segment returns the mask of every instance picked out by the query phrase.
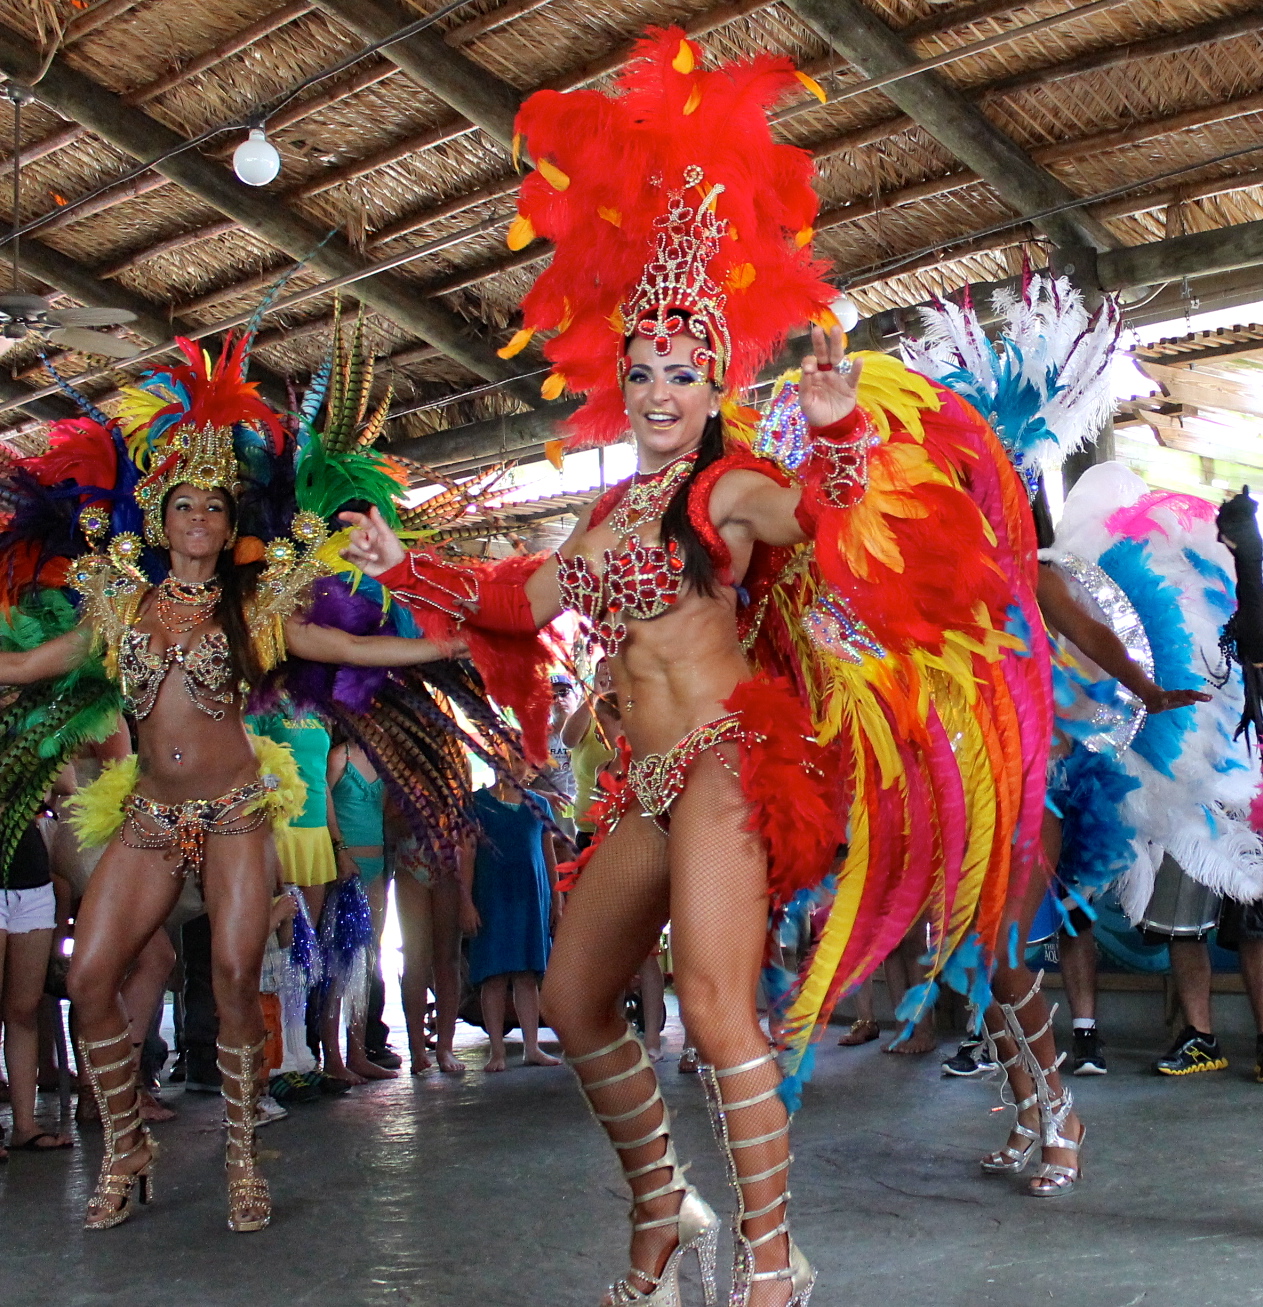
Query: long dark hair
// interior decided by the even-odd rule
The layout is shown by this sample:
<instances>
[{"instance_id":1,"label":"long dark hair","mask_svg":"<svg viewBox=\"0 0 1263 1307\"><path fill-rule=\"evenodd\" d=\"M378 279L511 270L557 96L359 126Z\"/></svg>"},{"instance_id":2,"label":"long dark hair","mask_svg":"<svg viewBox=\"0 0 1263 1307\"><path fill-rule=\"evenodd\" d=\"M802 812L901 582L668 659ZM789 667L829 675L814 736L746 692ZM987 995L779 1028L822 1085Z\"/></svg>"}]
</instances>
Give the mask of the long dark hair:
<instances>
[{"instance_id":1,"label":"long dark hair","mask_svg":"<svg viewBox=\"0 0 1263 1307\"><path fill-rule=\"evenodd\" d=\"M233 547L226 545L220 552L216 561L215 574L220 583L220 597L215 615L228 639L233 681L243 681L252 689L261 682L264 672L253 643L245 613L247 603L253 599L258 578L263 566L262 562L239 564L234 559ZM231 536L237 527L238 507L232 493L222 487L217 487L226 500ZM167 503L178 486L172 486L165 495L162 504L162 520L165 526ZM170 569L170 551L164 550L166 566Z\"/></svg>"},{"instance_id":2,"label":"long dark hair","mask_svg":"<svg viewBox=\"0 0 1263 1307\"><path fill-rule=\"evenodd\" d=\"M716 578L714 566L708 550L689 519L689 500L693 485L704 470L724 456L725 450L722 417L718 414L707 418L691 472L673 496L661 520L660 534L663 544L675 543L684 562L683 578L698 593L712 597L716 594Z\"/></svg>"}]
</instances>

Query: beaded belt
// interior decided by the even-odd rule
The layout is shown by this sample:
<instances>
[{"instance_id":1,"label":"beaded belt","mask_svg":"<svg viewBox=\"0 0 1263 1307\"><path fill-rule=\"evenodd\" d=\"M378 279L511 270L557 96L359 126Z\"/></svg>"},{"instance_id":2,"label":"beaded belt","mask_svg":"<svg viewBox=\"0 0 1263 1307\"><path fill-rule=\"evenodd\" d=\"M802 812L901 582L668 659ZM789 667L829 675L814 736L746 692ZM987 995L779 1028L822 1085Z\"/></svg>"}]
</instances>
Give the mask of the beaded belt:
<instances>
[{"instance_id":1,"label":"beaded belt","mask_svg":"<svg viewBox=\"0 0 1263 1307\"><path fill-rule=\"evenodd\" d=\"M176 804L165 804L135 793L128 795L123 804L125 823L118 836L127 847L135 849L175 849L180 859L172 871L173 876L184 879L192 871L200 888L204 864L206 835L244 835L258 829L267 819L268 813L260 806L256 812L234 812L244 805L258 802L279 786L276 777L268 776L236 788L215 799L195 799ZM138 814L149 819L160 828L153 832L139 822ZM136 842L126 838L130 831Z\"/></svg>"},{"instance_id":2,"label":"beaded belt","mask_svg":"<svg viewBox=\"0 0 1263 1307\"><path fill-rule=\"evenodd\" d=\"M664 816L685 787L687 770L699 756L721 744L742 739L746 734L738 714L730 714L695 728L665 753L651 753L640 759L632 759L628 766L627 783L641 805L645 814L656 819Z\"/></svg>"}]
</instances>

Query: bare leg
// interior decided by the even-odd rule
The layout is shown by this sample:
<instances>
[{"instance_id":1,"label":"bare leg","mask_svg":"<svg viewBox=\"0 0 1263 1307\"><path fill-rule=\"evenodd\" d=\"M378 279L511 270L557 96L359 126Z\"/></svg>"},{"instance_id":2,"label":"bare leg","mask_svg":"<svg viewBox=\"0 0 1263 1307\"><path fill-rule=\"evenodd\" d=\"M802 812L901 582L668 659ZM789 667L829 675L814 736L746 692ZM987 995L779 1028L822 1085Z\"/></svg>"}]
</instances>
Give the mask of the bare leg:
<instances>
[{"instance_id":1,"label":"bare leg","mask_svg":"<svg viewBox=\"0 0 1263 1307\"><path fill-rule=\"evenodd\" d=\"M328 883L317 885L299 887L307 908L312 924L318 928L321 915L329 887Z\"/></svg>"},{"instance_id":2,"label":"bare leg","mask_svg":"<svg viewBox=\"0 0 1263 1307\"><path fill-rule=\"evenodd\" d=\"M397 873L394 880L396 905L402 940L403 968L400 980L400 991L408 1035L411 1069L414 1074L430 1069L433 1064L426 1051L425 1022L433 961L433 924L430 886L422 884L412 875L405 871Z\"/></svg>"},{"instance_id":3,"label":"bare leg","mask_svg":"<svg viewBox=\"0 0 1263 1307\"><path fill-rule=\"evenodd\" d=\"M367 1058L365 1047L365 1030L368 1012L363 1012L357 1022L347 1027L348 1069L366 1081L398 1078L398 1070L378 1066ZM384 877L377 877L365 887L371 910L375 942L374 947L379 949L381 936L385 918L387 882Z\"/></svg>"},{"instance_id":4,"label":"bare leg","mask_svg":"<svg viewBox=\"0 0 1263 1307\"><path fill-rule=\"evenodd\" d=\"M1239 945L1240 968L1258 1034L1263 1035L1263 939L1242 939Z\"/></svg>"},{"instance_id":5,"label":"bare leg","mask_svg":"<svg viewBox=\"0 0 1263 1307\"><path fill-rule=\"evenodd\" d=\"M151 1028L175 963L175 952L166 931L161 928L149 939L123 984L121 994L123 1005L128 1015L128 1031L139 1071L141 1050ZM140 1090L142 1119L148 1121L162 1121L174 1119L177 1113L153 1097L143 1086Z\"/></svg>"},{"instance_id":6,"label":"bare leg","mask_svg":"<svg viewBox=\"0 0 1263 1307\"><path fill-rule=\"evenodd\" d=\"M67 982L74 1009L81 1070L94 1080L99 1102L122 1126L116 1134L109 1119L102 1119L106 1138L106 1163L99 1183L105 1185L108 1176L134 1175L148 1168L154 1152L140 1123L135 1073L130 1056L120 1059L120 1049L131 1050L127 1018L119 995L124 978L176 903L181 887L162 851L131 849L116 840L107 847L90 881L76 919L75 947ZM103 1227L113 1222L125 1199L113 1189L99 1192L89 1205L87 1225ZM95 1057L87 1045L98 1045Z\"/></svg>"},{"instance_id":7,"label":"bare leg","mask_svg":"<svg viewBox=\"0 0 1263 1307\"><path fill-rule=\"evenodd\" d=\"M490 1043L490 1054L482 1070L489 1072L504 1072L507 1068L504 1031L507 992L509 977L507 973L490 977L482 982L480 993L483 1020Z\"/></svg>"},{"instance_id":8,"label":"bare leg","mask_svg":"<svg viewBox=\"0 0 1263 1307\"><path fill-rule=\"evenodd\" d=\"M645 1026L645 1044L651 1060L658 1061L662 1057L661 1034L665 1021L665 983L659 958L655 952L644 961L639 971L640 983Z\"/></svg>"},{"instance_id":9,"label":"bare leg","mask_svg":"<svg viewBox=\"0 0 1263 1307\"><path fill-rule=\"evenodd\" d=\"M856 1015L849 1030L839 1038L839 1045L848 1047L861 1045L870 1042L878 1037L878 1025L875 1018L872 983L869 979L864 982L856 992L854 998Z\"/></svg>"},{"instance_id":10,"label":"bare leg","mask_svg":"<svg viewBox=\"0 0 1263 1307\"><path fill-rule=\"evenodd\" d=\"M1071 1016L1077 1019L1095 1019L1097 994L1097 951L1093 933L1089 925L1079 930L1075 936L1063 931L1059 937L1059 953L1062 975Z\"/></svg>"},{"instance_id":11,"label":"bare leg","mask_svg":"<svg viewBox=\"0 0 1263 1307\"><path fill-rule=\"evenodd\" d=\"M540 1004L538 978L534 972L513 973L512 980L514 1003L523 1037L525 1065L548 1066L560 1065L560 1060L544 1052L539 1047L538 1036L540 1017Z\"/></svg>"},{"instance_id":12,"label":"bare leg","mask_svg":"<svg viewBox=\"0 0 1263 1307\"><path fill-rule=\"evenodd\" d=\"M916 923L885 962L885 974L892 1004L897 1008L908 990L923 982L925 978L925 969L920 960L928 948L928 921L924 919ZM909 1038L901 1039L902 1026L894 1039L883 1047L883 1051L895 1054L919 1055L933 1052L937 1046L934 1012L932 1008L917 1022Z\"/></svg>"},{"instance_id":13,"label":"bare leg","mask_svg":"<svg viewBox=\"0 0 1263 1307\"><path fill-rule=\"evenodd\" d=\"M212 982L219 1019L218 1050L228 1126L228 1139L225 1162L229 1181L229 1218L232 1228L259 1229L270 1217L271 1207L265 1181L256 1175L253 1138L260 1060L256 1050L265 1036L259 993L259 983L271 912L273 882L269 873L273 837L265 826L249 834L208 837L203 889L212 932Z\"/></svg>"},{"instance_id":14,"label":"bare leg","mask_svg":"<svg viewBox=\"0 0 1263 1307\"><path fill-rule=\"evenodd\" d=\"M41 1133L35 1119L38 1064L38 1013L54 933L51 928L7 935L7 947L0 959L0 969L4 972L1 1011L4 1025L4 1049L13 1115L13 1135L10 1144L19 1146ZM58 1135L45 1140L40 1147L62 1147L70 1142L68 1138Z\"/></svg>"},{"instance_id":15,"label":"bare leg","mask_svg":"<svg viewBox=\"0 0 1263 1307\"><path fill-rule=\"evenodd\" d=\"M1213 1034L1211 1003L1211 969L1208 947L1204 940L1172 939L1169 945L1172 973L1187 1024L1202 1034Z\"/></svg>"},{"instance_id":16,"label":"bare leg","mask_svg":"<svg viewBox=\"0 0 1263 1307\"><path fill-rule=\"evenodd\" d=\"M1061 823L1049 813L1045 813L1043 832L1044 866L1032 870L1022 902L1009 904L1009 913L1001 927L998 964L991 984L995 1000L983 1017L1000 1061L1006 1064L1009 1085L1016 1103L1026 1105L1018 1112L1017 1123L1040 1138L1041 1122L1034 1078L1021 1062L1018 1044L1008 1033L1002 1004L1010 1008L1024 1035L1030 1052L1045 1076L1050 1101L1063 1102L1066 1091L1056 1067L1057 1053L1048 1005L1036 987L1036 977L1021 963L1025 940L1048 885L1050 867L1055 867L1060 857ZM1052 1166L1076 1167L1078 1154L1072 1149L1041 1146L1042 1160ZM1081 1141L1085 1130L1072 1109L1061 1124L1062 1137ZM1015 1130L1009 1135L1008 1149L1021 1153L1028 1137ZM1009 957L1010 925L1018 927L1013 958ZM984 1169L991 1169L1004 1154L992 1154L983 1160ZM1032 1180L1032 1188L1041 1182Z\"/></svg>"},{"instance_id":17,"label":"bare leg","mask_svg":"<svg viewBox=\"0 0 1263 1307\"><path fill-rule=\"evenodd\" d=\"M466 1068L454 1054L453 1044L460 999L460 944L461 936L459 920L460 893L458 884L452 876L437 878L432 886L431 897L433 917L433 983L437 1012L437 1041L436 1058L440 1070L445 1073L462 1074Z\"/></svg>"}]
</instances>

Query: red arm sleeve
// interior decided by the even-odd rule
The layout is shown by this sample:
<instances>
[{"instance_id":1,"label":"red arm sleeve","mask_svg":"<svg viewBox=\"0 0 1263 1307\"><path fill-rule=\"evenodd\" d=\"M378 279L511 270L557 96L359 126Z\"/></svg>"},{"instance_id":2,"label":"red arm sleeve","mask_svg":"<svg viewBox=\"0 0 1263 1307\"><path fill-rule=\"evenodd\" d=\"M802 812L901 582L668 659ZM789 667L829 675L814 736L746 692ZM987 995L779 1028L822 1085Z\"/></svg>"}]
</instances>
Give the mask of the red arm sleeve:
<instances>
[{"instance_id":1,"label":"red arm sleeve","mask_svg":"<svg viewBox=\"0 0 1263 1307\"><path fill-rule=\"evenodd\" d=\"M522 728L524 752L529 762L542 766L548 759L547 735L551 696L547 673L554 656L539 636L524 586L549 555L515 556L489 563L456 564L424 549L407 554L403 561L376 578L415 615L424 632L433 638L460 638L468 645L472 659L493 699L515 710Z\"/></svg>"}]
</instances>

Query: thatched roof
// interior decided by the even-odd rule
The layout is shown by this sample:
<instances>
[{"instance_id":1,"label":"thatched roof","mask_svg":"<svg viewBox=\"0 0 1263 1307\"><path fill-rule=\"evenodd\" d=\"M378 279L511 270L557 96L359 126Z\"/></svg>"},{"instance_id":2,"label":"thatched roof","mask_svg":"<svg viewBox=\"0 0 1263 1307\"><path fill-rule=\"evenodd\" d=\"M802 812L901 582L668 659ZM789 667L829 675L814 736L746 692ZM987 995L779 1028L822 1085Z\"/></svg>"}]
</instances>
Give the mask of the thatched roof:
<instances>
[{"instance_id":1,"label":"thatched roof","mask_svg":"<svg viewBox=\"0 0 1263 1307\"><path fill-rule=\"evenodd\" d=\"M1130 0L1086 5L1085 0L861 0L919 61L982 45L922 76L957 91L1073 197L1111 196L1088 209L1116 245L1133 246L1263 219L1263 151L1221 157L1257 145L1263 117L1263 14L1251 0ZM968 282L995 282L1048 259L1050 241L1014 200L967 168L934 134L892 103L895 85L847 93L869 75L804 19L805 0L473 0L438 21L450 62L500 94L599 83L648 24L683 23L716 59L767 49L788 54L823 83L831 101L788 104L777 131L817 154L822 214L816 244L865 313L911 304ZM284 167L261 197L369 264L435 246L391 272L400 293L423 308L441 306L456 333L490 357L514 329L517 302L548 255L541 247L510 257L503 238L514 209L515 168L493 112L478 126L386 51L309 87L268 122ZM51 73L23 115L23 221L51 217L30 235L27 289L56 293L64 303L122 303L200 329L246 314L293 259L275 232L235 218L200 189L146 170L110 191L139 161L106 122L80 126ZM19 71L24 51L55 53L54 66L85 77L155 125L186 138L247 117L304 78L322 72L369 44L349 0L280 4L275 0L98 0L87 10L64 0L0 0L0 73ZM484 387L488 376L428 345L409 314L387 311L369 302L370 339L406 408ZM266 316L256 357L268 373L304 381L326 349L333 294L326 290ZM397 440L523 410L534 380L413 412L391 426ZM14 344L2 365L21 387L42 391L51 380L30 340ZM433 0L357 0L360 10L408 21L440 8ZM241 129L216 136L194 154L222 172ZM0 427L30 425L14 388L0 395ZM325 284L329 273L312 265L289 280L283 296ZM83 381L87 394L106 396L133 365ZM90 373L102 360L72 354L57 362L63 374ZM12 159L9 115L0 112L0 155ZM522 372L541 366L530 351L515 360ZM54 269L39 247L63 256Z\"/></svg>"}]
</instances>

